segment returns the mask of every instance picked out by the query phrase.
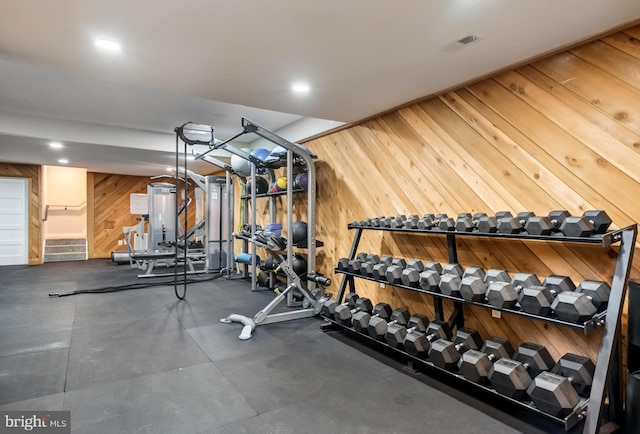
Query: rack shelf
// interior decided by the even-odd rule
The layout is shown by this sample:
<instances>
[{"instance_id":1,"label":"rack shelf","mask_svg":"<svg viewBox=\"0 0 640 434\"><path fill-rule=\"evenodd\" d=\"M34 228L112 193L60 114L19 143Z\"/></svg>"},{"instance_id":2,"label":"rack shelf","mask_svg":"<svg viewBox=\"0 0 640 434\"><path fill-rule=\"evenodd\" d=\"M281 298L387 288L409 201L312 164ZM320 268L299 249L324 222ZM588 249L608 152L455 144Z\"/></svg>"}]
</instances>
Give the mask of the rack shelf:
<instances>
[{"instance_id":1,"label":"rack shelf","mask_svg":"<svg viewBox=\"0 0 640 434\"><path fill-rule=\"evenodd\" d=\"M360 333L353 329L330 318L322 317L334 326L348 331L378 345L398 353L412 363L417 363L428 367L436 371L440 374L444 374L461 382L472 385L490 394L525 408L560 424L564 425L565 430L570 430L585 417L589 400L582 397L580 402L566 418L559 418L541 411L534 406L532 402L524 401L520 401L500 394L491 388L471 381L459 374L438 367L427 359L423 359L412 355L400 349L391 346L366 334Z\"/></svg>"},{"instance_id":2,"label":"rack shelf","mask_svg":"<svg viewBox=\"0 0 640 434\"><path fill-rule=\"evenodd\" d=\"M348 229L355 231L348 259L355 259L362 234L366 231L379 231L424 236L445 236L447 240L449 263L458 263L456 237L469 237L514 240L589 244L595 247L608 247L619 242L618 251L607 310L598 314L583 324L570 323L551 316L538 316L515 309L497 308L485 303L471 302L464 299L401 284L393 284L343 270L335 269L335 273L343 274L336 300L341 303L348 286L349 292L356 292L355 284L356 278L387 284L401 288L426 294L432 297L436 320L445 321L452 327L464 327L464 305L471 305L555 324L560 326L583 330L586 335L598 328L602 329L597 361L591 393L588 400L581 402L567 419L559 419L544 413L527 403L518 404L564 425L567 430L584 420L583 433L596 434L601 428L614 429L622 425L623 417L623 402L622 365L620 358L622 353L621 327L622 307L624 303L637 234L637 224L589 237L566 237L560 234L545 236L530 235L526 233L512 234L450 231L443 231L436 228L422 229L397 228L366 226L356 222L348 225ZM441 369L428 362L399 351L410 359L415 359L426 365L447 373L452 377L466 381L458 375ZM443 300L451 300L454 306L453 312L448 319L444 318ZM327 319L331 322L355 333L355 330ZM477 385L495 394L492 389ZM605 416L605 404L608 400L608 408ZM370 338L382 345L386 344Z\"/></svg>"},{"instance_id":3,"label":"rack shelf","mask_svg":"<svg viewBox=\"0 0 640 434\"><path fill-rule=\"evenodd\" d=\"M427 229L392 228L382 227L364 226L353 223L348 225L348 229L356 229L382 231L403 233L418 234L450 235L466 237L484 237L502 239L509 239L550 241L554 242L596 244L606 247L621 241L622 233L626 230L635 230L636 225L631 225L621 229L608 232L604 234L598 234L587 237L567 237L559 233L546 236L538 235L530 235L526 233L514 234L492 233L486 233L475 230L471 232L451 231L443 231L437 228Z\"/></svg>"},{"instance_id":4,"label":"rack shelf","mask_svg":"<svg viewBox=\"0 0 640 434\"><path fill-rule=\"evenodd\" d=\"M446 299L461 303L465 305L471 305L524 317L551 323L576 329L583 330L585 335L587 335L604 325L606 312L601 312L594 315L595 316L583 323L575 323L564 321L554 317L537 315L525 312L521 310L496 307L487 303L468 301L461 297L450 296L442 293L426 290L422 288L404 285L401 283L392 283L382 280L377 280L371 277L353 273L336 268L333 272L356 278L358 278L422 293L435 297Z\"/></svg>"},{"instance_id":5,"label":"rack shelf","mask_svg":"<svg viewBox=\"0 0 640 434\"><path fill-rule=\"evenodd\" d=\"M285 196L287 194L287 190L282 190L284 191L273 192L269 192L261 194L256 194L256 198L264 198L281 196ZM292 193L303 193L307 191L303 189L294 189L293 188ZM249 200L251 199L251 195L244 195L240 198L244 200Z\"/></svg>"}]
</instances>

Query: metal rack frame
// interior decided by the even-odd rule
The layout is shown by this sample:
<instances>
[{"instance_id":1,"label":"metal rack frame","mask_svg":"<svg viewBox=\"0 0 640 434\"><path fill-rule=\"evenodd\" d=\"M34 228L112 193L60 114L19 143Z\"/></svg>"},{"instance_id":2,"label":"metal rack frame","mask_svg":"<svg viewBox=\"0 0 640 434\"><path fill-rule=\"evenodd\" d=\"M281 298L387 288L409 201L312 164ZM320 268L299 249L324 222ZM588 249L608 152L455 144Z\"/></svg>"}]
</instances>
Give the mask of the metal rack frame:
<instances>
[{"instance_id":1,"label":"metal rack frame","mask_svg":"<svg viewBox=\"0 0 640 434\"><path fill-rule=\"evenodd\" d=\"M307 202L307 274L314 274L316 267L316 175L313 160L317 156L309 154L307 150L298 144L289 141L269 130L245 118L241 118L242 131L228 139L211 146L209 151L200 154L195 158L207 160L208 153L216 149L223 149L248 161L251 167L251 183L255 185L256 169L261 166L270 170L270 175L273 179L273 169L283 167L279 164L269 165L249 153L235 147L229 143L246 134L255 134L287 150L286 169L287 179L293 180L293 168L294 154L302 160L308 175ZM293 182L288 182L286 191L287 201L287 240L292 240L292 230L293 218L292 214L293 202ZM250 198L252 207L251 224L251 239L255 238L256 218L256 198L264 195L257 195L254 188L251 192ZM248 247L247 243L252 243L252 262L251 266L252 280L252 290L256 290L255 278L256 274L256 247L255 242L243 240L246 250ZM292 267L293 245L290 241L287 245L287 266ZM270 195L270 218L275 221L275 195ZM314 290L316 283L309 282L309 290ZM288 286L292 283L288 276Z\"/></svg>"},{"instance_id":2,"label":"metal rack frame","mask_svg":"<svg viewBox=\"0 0 640 434\"><path fill-rule=\"evenodd\" d=\"M606 312L598 314L583 324L574 324L552 317L539 316L512 309L499 309L483 303L469 302L463 299L399 284L391 285L398 287L431 295L433 299L436 319L445 321L451 326L464 327L464 305L472 305L572 328L583 329L586 335L597 328L603 328L591 393L588 400L582 400L570 415L562 419L541 412L530 403L514 400L499 394L493 389L477 385L488 392L507 400L563 425L568 431L584 419L583 433L594 434L602 430L621 426L624 419L623 401L624 389L622 382L622 364L620 359L622 352L621 328L620 324L637 234L637 224L603 234L582 238L555 236L544 237L525 234L511 234L446 231L438 230L372 227L352 223L347 227L355 231L348 259L355 259L362 234L366 230L411 233L418 235L447 236L449 263L458 263L456 237L465 236L556 242L591 244L596 246L607 247L619 242L619 250L611 286L611 292ZM377 280L340 270L334 271L343 274L336 300L341 303L348 286L350 292L355 292L355 278L370 280ZM443 299L453 300L454 310L449 319L445 318L442 303ZM431 362L414 357L400 350L392 348L410 359L425 364L437 369ZM475 384L454 373L444 370L440 371L467 383ZM355 332L352 328L327 319L333 325ZM607 413L605 417L605 401L608 396ZM376 340L380 345L391 347ZM603 424L603 418L608 421Z\"/></svg>"}]
</instances>

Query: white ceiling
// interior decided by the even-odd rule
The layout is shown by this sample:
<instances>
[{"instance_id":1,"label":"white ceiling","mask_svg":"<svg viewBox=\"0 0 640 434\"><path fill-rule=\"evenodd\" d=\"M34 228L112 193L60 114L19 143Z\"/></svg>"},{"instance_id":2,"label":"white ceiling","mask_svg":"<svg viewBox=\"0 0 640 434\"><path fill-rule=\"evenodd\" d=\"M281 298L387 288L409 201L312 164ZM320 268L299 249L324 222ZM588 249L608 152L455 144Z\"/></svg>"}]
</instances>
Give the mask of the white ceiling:
<instances>
[{"instance_id":1,"label":"white ceiling","mask_svg":"<svg viewBox=\"0 0 640 434\"><path fill-rule=\"evenodd\" d=\"M527 2L508 0L277 0L158 0L152 1L0 0L0 161L53 165L61 155L69 159L72 166L100 172L155 175L174 162L175 139L172 128L188 121L214 124L217 138L223 140L240 131L243 116L293 141L362 119L410 101L434 93L640 19L640 0L539 0ZM94 37L110 38L122 44L121 53L107 53L94 49ZM296 80L308 81L312 89L308 95L294 95L289 88ZM470 34L479 40L462 48L453 42ZM53 152L46 144L53 139L65 142L65 149ZM196 170L206 171L213 166L200 162Z\"/></svg>"}]
</instances>

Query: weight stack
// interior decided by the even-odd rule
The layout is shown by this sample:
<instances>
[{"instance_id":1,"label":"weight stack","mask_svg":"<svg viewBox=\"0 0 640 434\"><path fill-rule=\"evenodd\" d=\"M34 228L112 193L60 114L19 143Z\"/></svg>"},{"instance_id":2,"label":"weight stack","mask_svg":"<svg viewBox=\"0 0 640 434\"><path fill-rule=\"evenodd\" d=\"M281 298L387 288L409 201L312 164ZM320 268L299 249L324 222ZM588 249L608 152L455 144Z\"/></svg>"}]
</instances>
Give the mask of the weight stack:
<instances>
[{"instance_id":1,"label":"weight stack","mask_svg":"<svg viewBox=\"0 0 640 434\"><path fill-rule=\"evenodd\" d=\"M627 336L628 342L626 388L625 427L625 432L630 433L640 433L640 282L629 280L628 303L628 329Z\"/></svg>"}]
</instances>

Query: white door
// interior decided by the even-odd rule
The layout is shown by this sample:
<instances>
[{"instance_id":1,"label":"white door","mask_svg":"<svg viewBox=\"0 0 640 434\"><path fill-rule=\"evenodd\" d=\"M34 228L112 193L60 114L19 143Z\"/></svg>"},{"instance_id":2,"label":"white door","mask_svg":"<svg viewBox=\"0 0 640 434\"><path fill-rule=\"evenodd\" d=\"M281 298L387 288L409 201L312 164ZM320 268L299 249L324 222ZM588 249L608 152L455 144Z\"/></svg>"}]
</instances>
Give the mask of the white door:
<instances>
[{"instance_id":1,"label":"white door","mask_svg":"<svg viewBox=\"0 0 640 434\"><path fill-rule=\"evenodd\" d=\"M13 265L28 264L28 180L21 178L0 178L0 266L5 265Z\"/></svg>"}]
</instances>

